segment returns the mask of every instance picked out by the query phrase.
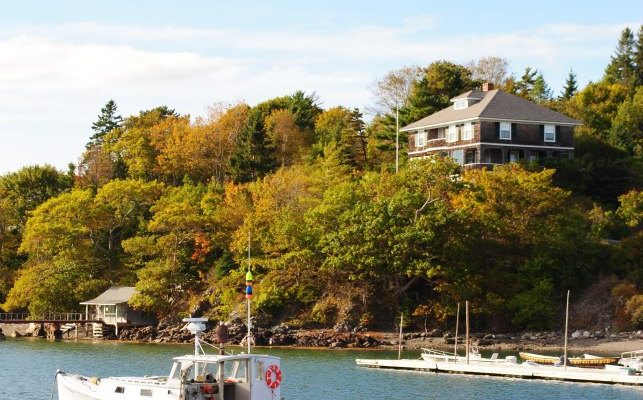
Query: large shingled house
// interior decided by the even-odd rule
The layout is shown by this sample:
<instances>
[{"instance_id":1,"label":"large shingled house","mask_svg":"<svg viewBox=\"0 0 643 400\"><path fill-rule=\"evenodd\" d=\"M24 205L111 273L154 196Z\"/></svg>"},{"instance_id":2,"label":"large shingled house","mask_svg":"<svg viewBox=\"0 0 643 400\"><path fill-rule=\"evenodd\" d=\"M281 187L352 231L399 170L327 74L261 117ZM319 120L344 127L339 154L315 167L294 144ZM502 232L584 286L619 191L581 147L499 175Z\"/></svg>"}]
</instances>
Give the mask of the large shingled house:
<instances>
[{"instance_id":1,"label":"large shingled house","mask_svg":"<svg viewBox=\"0 0 643 400\"><path fill-rule=\"evenodd\" d=\"M581 123L576 120L532 102L494 88L493 84L485 83L481 90L473 90L450 99L453 105L402 128L401 131L409 132L409 159L421 158L433 155L450 156L461 165L470 166L479 166L501 164L527 159L537 161L546 157L573 157L574 148L573 129Z\"/></svg>"}]
</instances>

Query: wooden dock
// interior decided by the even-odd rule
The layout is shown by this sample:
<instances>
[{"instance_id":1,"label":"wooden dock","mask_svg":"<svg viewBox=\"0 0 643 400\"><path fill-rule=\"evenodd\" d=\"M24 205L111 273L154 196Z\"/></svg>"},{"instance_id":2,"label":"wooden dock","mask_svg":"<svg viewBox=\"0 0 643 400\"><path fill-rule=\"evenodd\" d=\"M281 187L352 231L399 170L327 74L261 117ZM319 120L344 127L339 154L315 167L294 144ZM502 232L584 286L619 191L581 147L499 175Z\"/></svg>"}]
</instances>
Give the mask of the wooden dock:
<instances>
[{"instance_id":1,"label":"wooden dock","mask_svg":"<svg viewBox=\"0 0 643 400\"><path fill-rule=\"evenodd\" d=\"M383 359L356 359L357 365L362 367L424 371L438 373L480 375L529 379L537 379L608 384L617 384L639 386L643 385L643 375L629 375L624 371L609 371L598 369L571 367L567 368L541 365L508 363L496 363L492 364L484 363L443 363L429 362L419 359L414 360L408 359L395 360Z\"/></svg>"}]
</instances>

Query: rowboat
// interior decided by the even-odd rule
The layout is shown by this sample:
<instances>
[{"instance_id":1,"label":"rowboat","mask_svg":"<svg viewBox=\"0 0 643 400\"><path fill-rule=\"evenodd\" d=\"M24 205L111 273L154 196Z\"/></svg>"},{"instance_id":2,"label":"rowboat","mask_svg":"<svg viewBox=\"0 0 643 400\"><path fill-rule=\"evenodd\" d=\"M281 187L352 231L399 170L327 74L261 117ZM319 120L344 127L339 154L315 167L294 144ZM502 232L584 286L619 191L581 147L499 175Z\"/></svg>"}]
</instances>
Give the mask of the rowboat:
<instances>
[{"instance_id":1,"label":"rowboat","mask_svg":"<svg viewBox=\"0 0 643 400\"><path fill-rule=\"evenodd\" d=\"M617 362L617 358L613 357L604 357L587 354L584 354L579 357L572 357L568 358L570 365L581 366L600 366L609 364L613 364ZM561 362L561 357L542 355L524 352L520 352L519 354L522 359L526 361L529 361L541 364L555 364Z\"/></svg>"}]
</instances>

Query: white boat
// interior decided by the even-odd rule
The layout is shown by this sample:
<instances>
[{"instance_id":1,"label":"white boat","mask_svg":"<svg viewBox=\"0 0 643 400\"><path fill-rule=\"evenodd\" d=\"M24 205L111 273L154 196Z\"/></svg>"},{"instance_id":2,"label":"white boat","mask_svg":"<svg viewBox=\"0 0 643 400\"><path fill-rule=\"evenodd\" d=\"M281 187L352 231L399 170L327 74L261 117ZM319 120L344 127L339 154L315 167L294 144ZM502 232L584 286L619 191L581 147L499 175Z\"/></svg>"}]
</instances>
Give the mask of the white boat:
<instances>
[{"instance_id":1,"label":"white boat","mask_svg":"<svg viewBox=\"0 0 643 400\"><path fill-rule=\"evenodd\" d=\"M443 363L467 363L467 357L458 355L455 353L451 353L432 349L422 348L422 352L421 355L422 359L428 362ZM473 346L469 354L469 364L474 363L478 364L482 363L493 364L503 364L507 363L512 364L516 364L518 359L514 356L508 356L503 359L498 357L498 353L493 353L490 358L483 358L476 347Z\"/></svg>"},{"instance_id":2,"label":"white boat","mask_svg":"<svg viewBox=\"0 0 643 400\"><path fill-rule=\"evenodd\" d=\"M201 345L200 336L205 327L204 323L208 319L196 318L183 319L187 324L186 328L195 335L195 354L175 357L169 376L127 377L113 377L103 378L89 377L58 371L56 377L59 400L139 400L144 399L159 400L281 400L280 385L283 377L280 368L280 358L267 355L245 354L232 355L226 354L205 354Z\"/></svg>"},{"instance_id":3,"label":"white boat","mask_svg":"<svg viewBox=\"0 0 643 400\"><path fill-rule=\"evenodd\" d=\"M618 360L618 364L623 366L634 370L640 373L643 372L643 350L639 350L635 351L626 352L622 353L620 359Z\"/></svg>"}]
</instances>

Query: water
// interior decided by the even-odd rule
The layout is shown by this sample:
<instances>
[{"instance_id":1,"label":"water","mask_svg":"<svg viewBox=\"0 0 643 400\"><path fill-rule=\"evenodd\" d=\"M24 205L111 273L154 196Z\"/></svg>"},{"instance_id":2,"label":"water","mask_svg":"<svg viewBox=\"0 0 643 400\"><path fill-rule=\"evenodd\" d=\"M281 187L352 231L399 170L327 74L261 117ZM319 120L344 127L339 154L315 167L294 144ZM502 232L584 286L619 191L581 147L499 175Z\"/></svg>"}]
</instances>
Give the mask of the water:
<instances>
[{"instance_id":1,"label":"water","mask_svg":"<svg viewBox=\"0 0 643 400\"><path fill-rule=\"evenodd\" d=\"M342 399L382 400L387 399L491 399L495 400L532 399L643 399L643 389L633 387L496 378L357 368L354 358L397 358L397 352L386 351L271 349L257 349L257 352L281 356L284 375L281 394L288 400L297 399L315 400ZM164 375L169 373L172 357L193 352L191 345L163 345L104 342L96 343L66 341L62 342L51 342L40 339L8 340L0 343L0 400L20 399L49 400L56 368L91 376ZM418 358L419 351L405 353L404 358Z\"/></svg>"}]
</instances>

